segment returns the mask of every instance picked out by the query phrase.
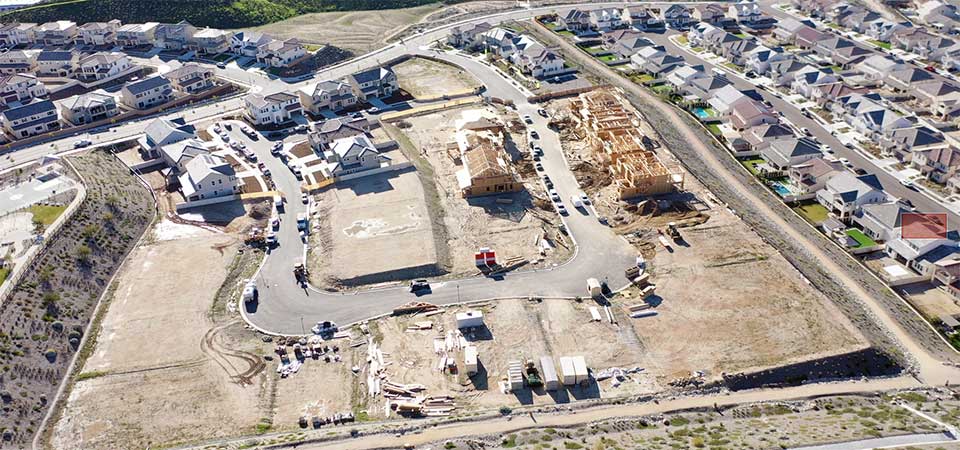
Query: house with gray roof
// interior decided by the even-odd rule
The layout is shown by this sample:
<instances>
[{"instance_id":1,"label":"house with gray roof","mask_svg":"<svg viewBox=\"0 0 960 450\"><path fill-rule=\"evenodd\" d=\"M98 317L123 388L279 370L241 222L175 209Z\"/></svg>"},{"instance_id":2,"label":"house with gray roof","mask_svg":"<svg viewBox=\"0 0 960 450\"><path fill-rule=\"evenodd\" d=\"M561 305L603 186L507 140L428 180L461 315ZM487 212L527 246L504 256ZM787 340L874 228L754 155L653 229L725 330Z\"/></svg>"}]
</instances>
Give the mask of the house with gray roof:
<instances>
[{"instance_id":1,"label":"house with gray roof","mask_svg":"<svg viewBox=\"0 0 960 450\"><path fill-rule=\"evenodd\" d=\"M738 153L737 156L759 156L761 151L777 140L794 138L795 134L792 130L781 124L776 123L774 124L763 124L749 128L741 133L742 138L746 141L749 147L747 151Z\"/></svg>"},{"instance_id":2,"label":"house with gray roof","mask_svg":"<svg viewBox=\"0 0 960 450\"><path fill-rule=\"evenodd\" d=\"M575 33L583 32L590 28L590 14L586 11L574 8L569 10L564 14L558 17L558 24L565 29Z\"/></svg>"},{"instance_id":3,"label":"house with gray roof","mask_svg":"<svg viewBox=\"0 0 960 450\"><path fill-rule=\"evenodd\" d=\"M698 78L691 80L684 92L689 95L693 95L703 101L708 101L721 89L732 84L726 78L720 75L711 75L706 77Z\"/></svg>"},{"instance_id":4,"label":"house with gray roof","mask_svg":"<svg viewBox=\"0 0 960 450\"><path fill-rule=\"evenodd\" d=\"M654 76L658 76L671 70L684 62L684 58L674 55L668 54L663 46L649 46L641 49L630 57L631 64L636 68Z\"/></svg>"},{"instance_id":5,"label":"house with gray roof","mask_svg":"<svg viewBox=\"0 0 960 450\"><path fill-rule=\"evenodd\" d=\"M492 29L492 25L487 22L482 22L478 23L471 23L453 27L447 37L448 44L457 48L472 49L478 45L477 36Z\"/></svg>"},{"instance_id":6,"label":"house with gray roof","mask_svg":"<svg viewBox=\"0 0 960 450\"><path fill-rule=\"evenodd\" d=\"M689 27L697 21L693 18L693 9L686 5L678 4L673 3L662 9L661 15L664 23L670 28L681 31L689 29Z\"/></svg>"},{"instance_id":7,"label":"house with gray roof","mask_svg":"<svg viewBox=\"0 0 960 450\"><path fill-rule=\"evenodd\" d=\"M138 139L138 143L142 152L146 158L158 158L161 154L161 147L185 140L189 139L196 138L196 130L194 126L186 124L183 118L172 119L162 118L158 118L153 120L146 128L143 135Z\"/></svg>"},{"instance_id":8,"label":"house with gray roof","mask_svg":"<svg viewBox=\"0 0 960 450\"><path fill-rule=\"evenodd\" d=\"M946 140L942 133L932 128L922 125L894 129L884 133L880 140L880 145L883 152L888 155L893 155L902 161L909 162L915 150L923 150L943 147L947 146Z\"/></svg>"},{"instance_id":9,"label":"house with gray roof","mask_svg":"<svg viewBox=\"0 0 960 450\"><path fill-rule=\"evenodd\" d=\"M797 191L795 198L797 200L804 200L814 198L817 192L823 188L828 180L834 176L844 171L844 167L838 160L834 159L828 161L821 157L816 157L800 163L790 166L787 172L789 178Z\"/></svg>"},{"instance_id":10,"label":"house with gray roof","mask_svg":"<svg viewBox=\"0 0 960 450\"><path fill-rule=\"evenodd\" d=\"M246 119L256 126L265 125L280 125L289 122L296 116L302 114L302 108L298 95L284 92L279 92L265 96L258 93L252 93L247 95L244 99L245 106L244 115Z\"/></svg>"},{"instance_id":11,"label":"house with gray roof","mask_svg":"<svg viewBox=\"0 0 960 450\"><path fill-rule=\"evenodd\" d=\"M79 53L72 51L48 50L43 50L37 56L37 74L41 76L60 77L71 77L76 69L79 58Z\"/></svg>"},{"instance_id":12,"label":"house with gray roof","mask_svg":"<svg viewBox=\"0 0 960 450\"><path fill-rule=\"evenodd\" d=\"M336 112L357 104L357 98L350 84L342 80L327 80L317 83L308 85L298 90L301 104L306 112L316 115L320 115L324 111L329 111Z\"/></svg>"},{"instance_id":13,"label":"house with gray roof","mask_svg":"<svg viewBox=\"0 0 960 450\"><path fill-rule=\"evenodd\" d=\"M325 153L325 159L333 165L331 172L335 177L380 168L385 163L389 164L391 158L381 154L366 133L338 139L330 143L330 150Z\"/></svg>"},{"instance_id":14,"label":"house with gray roof","mask_svg":"<svg viewBox=\"0 0 960 450\"><path fill-rule=\"evenodd\" d=\"M60 129L58 110L52 101L42 100L6 110L0 113L0 121L7 136L13 140L21 139L42 134Z\"/></svg>"},{"instance_id":15,"label":"house with gray roof","mask_svg":"<svg viewBox=\"0 0 960 450\"><path fill-rule=\"evenodd\" d=\"M93 91L66 99L61 105L61 114L64 120L74 125L80 125L87 124L110 118L119 114L119 110L115 97L103 91Z\"/></svg>"},{"instance_id":16,"label":"house with gray roof","mask_svg":"<svg viewBox=\"0 0 960 450\"><path fill-rule=\"evenodd\" d=\"M240 193L240 185L234 169L224 158L211 154L202 154L193 158L185 164L185 171L179 178L182 193L185 199L189 202L234 195Z\"/></svg>"},{"instance_id":17,"label":"house with gray roof","mask_svg":"<svg viewBox=\"0 0 960 450\"><path fill-rule=\"evenodd\" d=\"M854 214L864 205L882 203L888 200L880 182L876 176L871 174L857 176L852 173L844 171L828 180L823 188L816 195L817 201L840 220L845 222L851 220Z\"/></svg>"},{"instance_id":18,"label":"house with gray roof","mask_svg":"<svg viewBox=\"0 0 960 450\"><path fill-rule=\"evenodd\" d=\"M329 150L330 143L339 139L370 133L370 122L364 117L352 117L346 116L326 120L318 124L312 132L308 136L308 140L314 150L320 153Z\"/></svg>"},{"instance_id":19,"label":"house with gray roof","mask_svg":"<svg viewBox=\"0 0 960 450\"><path fill-rule=\"evenodd\" d=\"M823 156L823 154L817 144L811 140L806 138L788 138L773 141L768 147L761 151L760 155L772 169L783 171L792 166Z\"/></svg>"},{"instance_id":20,"label":"house with gray roof","mask_svg":"<svg viewBox=\"0 0 960 450\"><path fill-rule=\"evenodd\" d=\"M852 220L855 224L859 225L865 234L875 240L885 242L899 237L899 229L901 226L901 219L903 214L912 212L899 202L888 202L884 203L868 204L861 207L854 215Z\"/></svg>"},{"instance_id":21,"label":"house with gray roof","mask_svg":"<svg viewBox=\"0 0 960 450\"><path fill-rule=\"evenodd\" d=\"M163 76L168 79L175 90L184 94L194 94L212 88L215 84L215 79L213 70L208 67L193 62L189 62L174 70L168 72Z\"/></svg>"},{"instance_id":22,"label":"house with gray roof","mask_svg":"<svg viewBox=\"0 0 960 450\"><path fill-rule=\"evenodd\" d=\"M384 98L389 97L399 90L397 77L393 70L385 66L373 68L349 75L347 78L348 83L352 86L354 94L360 101L367 101L374 98Z\"/></svg>"},{"instance_id":23,"label":"house with gray roof","mask_svg":"<svg viewBox=\"0 0 960 450\"><path fill-rule=\"evenodd\" d=\"M170 81L166 78L162 76L156 76L124 84L121 92L121 103L129 108L143 110L164 104L173 99L173 90Z\"/></svg>"}]
</instances>

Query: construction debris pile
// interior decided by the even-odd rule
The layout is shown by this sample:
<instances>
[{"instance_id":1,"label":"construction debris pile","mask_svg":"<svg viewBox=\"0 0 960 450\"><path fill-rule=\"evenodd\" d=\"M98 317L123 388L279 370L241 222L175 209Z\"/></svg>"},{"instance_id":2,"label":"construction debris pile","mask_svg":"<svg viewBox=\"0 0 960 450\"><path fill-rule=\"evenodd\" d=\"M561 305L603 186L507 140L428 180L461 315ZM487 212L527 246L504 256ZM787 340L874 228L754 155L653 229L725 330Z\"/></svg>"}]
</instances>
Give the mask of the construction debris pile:
<instances>
[{"instance_id":1,"label":"construction debris pile","mask_svg":"<svg viewBox=\"0 0 960 450\"><path fill-rule=\"evenodd\" d=\"M372 397L380 395L387 400L383 410L388 418L393 410L400 415L420 417L443 416L449 415L456 407L453 397L447 396L428 396L423 393L428 389L424 385L416 383L412 384L397 383L389 380L386 368L393 363L385 360L385 355L375 342L369 342L368 347L368 365L367 380L368 394ZM433 329L432 322L423 322L420 326L414 325L407 330ZM354 368L354 372L359 372L359 368Z\"/></svg>"},{"instance_id":2,"label":"construction debris pile","mask_svg":"<svg viewBox=\"0 0 960 450\"><path fill-rule=\"evenodd\" d=\"M294 343L292 347L293 353L293 357L291 360L288 347L285 343L281 343L276 347L275 352L278 356L280 360L277 370L281 378L285 378L294 373L297 373L303 364L309 359L318 360L322 360L327 363L337 363L341 362L340 349L338 345L331 345L321 339L317 336L313 336L309 338L303 338L298 342Z\"/></svg>"},{"instance_id":3,"label":"construction debris pile","mask_svg":"<svg viewBox=\"0 0 960 450\"><path fill-rule=\"evenodd\" d=\"M595 377L598 382L609 379L613 380L611 384L614 387L619 387L622 383L631 379L630 375L634 374L638 374L644 371L644 369L640 367L635 367L627 369L616 367L603 369L596 373ZM641 380L636 380L636 383L641 383Z\"/></svg>"},{"instance_id":4,"label":"construction debris pile","mask_svg":"<svg viewBox=\"0 0 960 450\"><path fill-rule=\"evenodd\" d=\"M593 150L596 157L607 166L621 200L643 195L652 195L668 193L683 188L684 174L678 167L668 167L656 154L657 143L641 132L639 127L641 118L622 98L609 89L599 89L582 94L570 103L571 117L578 132Z\"/></svg>"}]
</instances>

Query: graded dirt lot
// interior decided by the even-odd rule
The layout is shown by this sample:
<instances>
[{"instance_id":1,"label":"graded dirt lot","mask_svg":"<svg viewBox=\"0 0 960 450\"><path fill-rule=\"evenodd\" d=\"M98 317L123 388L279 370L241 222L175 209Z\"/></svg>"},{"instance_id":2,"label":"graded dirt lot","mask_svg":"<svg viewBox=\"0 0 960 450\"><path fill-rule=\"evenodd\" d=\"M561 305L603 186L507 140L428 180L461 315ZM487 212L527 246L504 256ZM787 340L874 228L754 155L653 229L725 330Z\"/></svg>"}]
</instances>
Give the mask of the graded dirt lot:
<instances>
[{"instance_id":1,"label":"graded dirt lot","mask_svg":"<svg viewBox=\"0 0 960 450\"><path fill-rule=\"evenodd\" d=\"M438 274L439 270L431 223L424 201L424 193L416 171L412 167L396 171L340 182L314 198L318 200L312 207L315 212L313 216L318 228L311 233L311 278L319 285L355 285L397 280Z\"/></svg>"},{"instance_id":2,"label":"graded dirt lot","mask_svg":"<svg viewBox=\"0 0 960 450\"><path fill-rule=\"evenodd\" d=\"M103 449L155 447L186 441L230 435L251 430L265 414L260 405L263 370L256 355L260 343L235 320L215 325L210 318L212 303L237 252L238 242L233 236L163 221L156 229L153 241L136 249L130 256L125 271L120 277L94 351L81 371L82 375L72 391L60 421L55 425L51 446L60 449Z\"/></svg>"},{"instance_id":3,"label":"graded dirt lot","mask_svg":"<svg viewBox=\"0 0 960 450\"><path fill-rule=\"evenodd\" d=\"M459 120L464 112L482 108L497 115L505 121L518 121L516 114L490 107L466 106L402 120L412 126L402 129L402 133L431 166L434 173L432 178L444 216L444 223L448 233L448 249L451 265L451 273L457 275L473 275L478 273L472 256L482 247L494 249L503 261L512 258L530 261L530 267L543 267L566 261L572 252L572 244L557 231L561 222L550 204L528 156L521 157L518 148L525 148L527 144L524 132L510 132L506 148L508 154L515 159L513 163L524 185L524 190L512 194L467 198L461 195L455 173L463 167L456 162L446 144L454 140L456 129L455 121ZM552 248L541 255L537 239L545 235ZM513 200L511 204L498 203L497 198Z\"/></svg>"},{"instance_id":4,"label":"graded dirt lot","mask_svg":"<svg viewBox=\"0 0 960 450\"><path fill-rule=\"evenodd\" d=\"M455 66L423 58L415 57L391 67L397 75L401 89L407 92L418 100L433 99L439 98L445 95L459 95L471 92L481 86L480 82L469 73Z\"/></svg>"},{"instance_id":5,"label":"graded dirt lot","mask_svg":"<svg viewBox=\"0 0 960 450\"><path fill-rule=\"evenodd\" d=\"M440 3L411 8L386 10L319 13L307 14L256 28L253 30L265 32L280 38L297 38L307 42L328 44L361 54L383 46L389 36L418 21L441 8Z\"/></svg>"}]
</instances>

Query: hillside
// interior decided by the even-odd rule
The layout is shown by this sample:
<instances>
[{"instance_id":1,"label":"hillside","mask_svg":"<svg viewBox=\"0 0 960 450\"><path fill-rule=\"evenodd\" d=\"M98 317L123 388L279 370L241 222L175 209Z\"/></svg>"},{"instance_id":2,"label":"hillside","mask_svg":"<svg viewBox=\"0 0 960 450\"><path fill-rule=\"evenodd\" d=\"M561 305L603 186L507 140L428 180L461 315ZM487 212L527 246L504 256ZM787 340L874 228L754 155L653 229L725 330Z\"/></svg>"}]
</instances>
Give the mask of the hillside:
<instances>
[{"instance_id":1,"label":"hillside","mask_svg":"<svg viewBox=\"0 0 960 450\"><path fill-rule=\"evenodd\" d=\"M40 23L58 20L71 20L78 23L106 21L116 18L125 23L160 22L176 22L185 20L197 26L205 26L228 29L256 26L274 22L307 13L337 11L372 10L403 8L438 2L437 0L206 0L68 0L50 2L0 15L0 22L18 22Z\"/></svg>"}]
</instances>

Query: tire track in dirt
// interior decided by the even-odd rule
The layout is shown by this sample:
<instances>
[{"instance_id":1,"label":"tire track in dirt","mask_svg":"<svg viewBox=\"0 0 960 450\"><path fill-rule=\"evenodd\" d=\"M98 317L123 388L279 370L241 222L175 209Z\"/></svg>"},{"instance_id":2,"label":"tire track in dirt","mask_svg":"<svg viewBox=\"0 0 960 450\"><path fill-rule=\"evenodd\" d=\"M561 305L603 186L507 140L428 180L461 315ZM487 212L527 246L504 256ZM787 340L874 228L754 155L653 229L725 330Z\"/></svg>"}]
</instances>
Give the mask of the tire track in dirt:
<instances>
[{"instance_id":1,"label":"tire track in dirt","mask_svg":"<svg viewBox=\"0 0 960 450\"><path fill-rule=\"evenodd\" d=\"M235 321L213 328L207 331L200 343L200 350L208 356L236 383L242 386L253 385L255 377L266 368L266 364L261 357L249 352L231 349L223 344L221 334L227 328L239 322ZM246 364L246 368L241 370L238 365L242 366Z\"/></svg>"}]
</instances>

